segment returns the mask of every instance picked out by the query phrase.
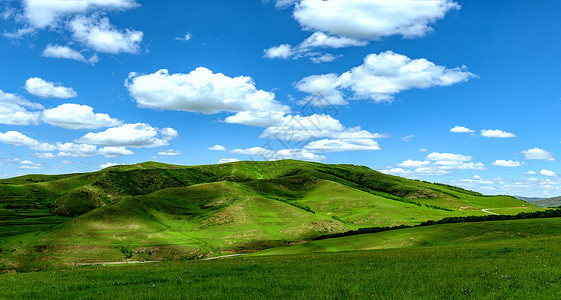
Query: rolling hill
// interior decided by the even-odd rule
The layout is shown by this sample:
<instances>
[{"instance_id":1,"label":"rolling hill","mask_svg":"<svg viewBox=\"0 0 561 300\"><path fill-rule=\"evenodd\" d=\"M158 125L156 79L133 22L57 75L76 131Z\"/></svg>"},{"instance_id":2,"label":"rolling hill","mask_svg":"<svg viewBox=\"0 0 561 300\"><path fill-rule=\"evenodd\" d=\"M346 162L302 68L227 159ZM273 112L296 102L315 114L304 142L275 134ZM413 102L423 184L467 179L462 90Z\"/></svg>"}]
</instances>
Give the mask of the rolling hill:
<instances>
[{"instance_id":1,"label":"rolling hill","mask_svg":"<svg viewBox=\"0 0 561 300\"><path fill-rule=\"evenodd\" d=\"M544 207L542 208L551 207L556 207L561 206L561 196L557 197L553 197L549 198L535 200L529 201L527 201L539 207Z\"/></svg>"},{"instance_id":2,"label":"rolling hill","mask_svg":"<svg viewBox=\"0 0 561 300\"><path fill-rule=\"evenodd\" d=\"M132 165L111 167L97 172L51 176L43 175L30 175L0 181L0 264L10 267L29 265L73 264L78 262L119 261L125 258L139 260L189 259L241 252L250 252L306 241L321 235L366 227L404 225L415 225L424 221L456 216L485 215L492 213L513 213L536 210L536 206L509 196L487 196L460 188L386 175L363 166L347 165L333 165L289 160L264 162L242 162L188 167L150 162Z\"/></svg>"}]
</instances>

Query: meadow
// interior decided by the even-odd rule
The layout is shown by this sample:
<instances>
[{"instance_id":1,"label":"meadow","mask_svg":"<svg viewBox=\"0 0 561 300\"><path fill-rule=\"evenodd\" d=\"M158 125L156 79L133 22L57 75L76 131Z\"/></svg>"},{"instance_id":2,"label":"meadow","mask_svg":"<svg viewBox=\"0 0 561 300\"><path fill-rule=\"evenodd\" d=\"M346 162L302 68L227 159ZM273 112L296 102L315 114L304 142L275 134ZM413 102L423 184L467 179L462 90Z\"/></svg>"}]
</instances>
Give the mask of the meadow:
<instances>
[{"instance_id":1,"label":"meadow","mask_svg":"<svg viewBox=\"0 0 561 300\"><path fill-rule=\"evenodd\" d=\"M389 249L261 256L250 255L203 261L172 261L139 265L97 266L58 268L35 272L0 274L0 298L74 299L82 298L112 299L117 298L130 299L183 298L202 299L311 298L380 299L557 299L561 296L561 261L558 251L561 241L557 236L545 234L517 235L516 229L525 229L525 219L509 226L514 236L504 239L491 238L468 241L470 235L464 231L464 240L444 244L420 245ZM431 227L442 234L456 228L447 228L455 224L444 224ZM360 238L376 240L373 236L368 235ZM486 224L461 224L482 227ZM398 233L404 236L408 233Z\"/></svg>"}]
</instances>

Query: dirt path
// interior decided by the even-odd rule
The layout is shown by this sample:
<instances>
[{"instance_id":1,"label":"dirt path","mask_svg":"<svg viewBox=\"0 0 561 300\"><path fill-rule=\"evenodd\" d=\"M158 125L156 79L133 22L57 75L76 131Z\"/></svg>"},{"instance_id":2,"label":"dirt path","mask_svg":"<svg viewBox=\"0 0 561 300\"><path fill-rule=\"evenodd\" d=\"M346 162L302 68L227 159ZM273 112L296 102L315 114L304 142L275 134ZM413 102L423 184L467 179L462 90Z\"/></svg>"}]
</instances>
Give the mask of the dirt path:
<instances>
[{"instance_id":1,"label":"dirt path","mask_svg":"<svg viewBox=\"0 0 561 300\"><path fill-rule=\"evenodd\" d=\"M74 265L79 266L84 266L103 265L111 265L130 264L136 264L153 263L162 262L160 261L124 261L120 262L104 262L84 263L77 263Z\"/></svg>"},{"instance_id":2,"label":"dirt path","mask_svg":"<svg viewBox=\"0 0 561 300\"><path fill-rule=\"evenodd\" d=\"M496 215L500 215L500 214L489 211L487 210L489 209L481 209L481 211L491 214Z\"/></svg>"},{"instance_id":3,"label":"dirt path","mask_svg":"<svg viewBox=\"0 0 561 300\"><path fill-rule=\"evenodd\" d=\"M213 257L202 259L200 259L201 261L206 260L210 260L223 258L239 256L244 255L246 254L230 254L232 255L228 255Z\"/></svg>"}]
</instances>

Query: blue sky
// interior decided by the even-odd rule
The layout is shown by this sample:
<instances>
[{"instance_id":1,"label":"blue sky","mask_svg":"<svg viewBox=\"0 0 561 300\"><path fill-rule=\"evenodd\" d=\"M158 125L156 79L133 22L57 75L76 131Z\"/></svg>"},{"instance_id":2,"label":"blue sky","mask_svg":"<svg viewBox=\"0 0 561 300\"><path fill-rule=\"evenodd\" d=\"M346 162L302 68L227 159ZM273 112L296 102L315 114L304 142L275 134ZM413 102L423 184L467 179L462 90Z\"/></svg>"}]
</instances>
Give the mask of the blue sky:
<instances>
[{"instance_id":1,"label":"blue sky","mask_svg":"<svg viewBox=\"0 0 561 300\"><path fill-rule=\"evenodd\" d=\"M544 197L561 195L561 173L557 160L561 158L560 117L561 106L559 17L560 1L460 1L304 0L238 1L26 0L0 1L0 177L10 177L33 173L51 174L93 171L115 164L128 164L151 160L184 165L212 164L227 161L290 158L333 163L349 163L363 165L394 175L453 184L486 193Z\"/></svg>"}]
</instances>

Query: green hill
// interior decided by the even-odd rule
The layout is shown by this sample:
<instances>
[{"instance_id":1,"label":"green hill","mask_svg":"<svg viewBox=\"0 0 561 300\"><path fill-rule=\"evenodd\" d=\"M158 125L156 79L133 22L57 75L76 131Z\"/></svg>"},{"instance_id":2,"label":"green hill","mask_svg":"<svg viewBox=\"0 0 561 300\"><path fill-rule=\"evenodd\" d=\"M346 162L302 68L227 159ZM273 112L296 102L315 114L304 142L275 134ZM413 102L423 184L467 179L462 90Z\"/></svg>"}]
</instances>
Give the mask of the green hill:
<instances>
[{"instance_id":1,"label":"green hill","mask_svg":"<svg viewBox=\"0 0 561 300\"><path fill-rule=\"evenodd\" d=\"M561 206L561 196L557 197L554 197L531 201L531 203L539 207L544 207L542 208L551 207L556 207Z\"/></svg>"},{"instance_id":2,"label":"green hill","mask_svg":"<svg viewBox=\"0 0 561 300\"><path fill-rule=\"evenodd\" d=\"M150 162L126 166L117 166L91 173L50 176L42 175L30 175L0 181L0 264L15 267L28 264L32 261L34 265L71 264L78 262L119 261L127 258L141 260L188 259L240 252L255 251L309 240L320 235L373 226L414 225L430 219L434 220L452 216L485 215L491 213L514 213L539 209L533 205L509 196L487 196L455 187L406 179L381 173L362 166L346 165L331 165L290 160L265 162L242 162L188 167Z\"/></svg>"}]
</instances>

